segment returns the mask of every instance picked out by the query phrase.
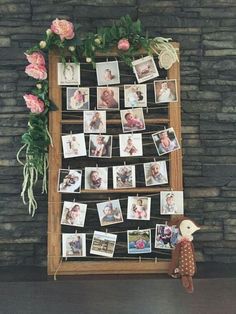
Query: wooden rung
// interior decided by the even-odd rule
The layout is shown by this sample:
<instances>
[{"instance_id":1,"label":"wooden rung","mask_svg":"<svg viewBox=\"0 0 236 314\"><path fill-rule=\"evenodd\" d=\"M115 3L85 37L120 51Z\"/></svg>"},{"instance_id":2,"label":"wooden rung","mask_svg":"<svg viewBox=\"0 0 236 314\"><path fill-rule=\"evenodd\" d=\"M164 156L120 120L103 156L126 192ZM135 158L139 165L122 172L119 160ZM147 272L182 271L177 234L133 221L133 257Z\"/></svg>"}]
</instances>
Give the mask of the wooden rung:
<instances>
[{"instance_id":1,"label":"wooden rung","mask_svg":"<svg viewBox=\"0 0 236 314\"><path fill-rule=\"evenodd\" d=\"M145 119L145 124L167 124L169 123L169 119L167 118L161 118L159 119ZM79 119L70 119L66 120L61 120L61 124L83 124L83 120ZM119 119L112 119L114 120L108 119L110 120L106 120L107 124L110 125L116 125L121 124L121 120Z\"/></svg>"},{"instance_id":2,"label":"wooden rung","mask_svg":"<svg viewBox=\"0 0 236 314\"><path fill-rule=\"evenodd\" d=\"M145 187L147 188L139 187L134 188L116 189L98 190L91 189L81 190L81 193L79 194L102 194L111 193L115 194L120 193L136 193L134 194L141 193L157 193L161 191L169 191L170 189L170 187L166 186L164 187Z\"/></svg>"}]
</instances>

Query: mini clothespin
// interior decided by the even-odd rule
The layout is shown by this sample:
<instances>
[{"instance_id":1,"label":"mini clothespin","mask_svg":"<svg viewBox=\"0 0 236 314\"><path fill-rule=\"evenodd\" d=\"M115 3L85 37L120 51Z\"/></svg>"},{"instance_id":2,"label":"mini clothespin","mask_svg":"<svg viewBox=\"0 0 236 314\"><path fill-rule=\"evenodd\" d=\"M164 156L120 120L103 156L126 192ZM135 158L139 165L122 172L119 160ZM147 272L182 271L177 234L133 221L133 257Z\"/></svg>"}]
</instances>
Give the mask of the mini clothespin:
<instances>
[{"instance_id":1,"label":"mini clothespin","mask_svg":"<svg viewBox=\"0 0 236 314\"><path fill-rule=\"evenodd\" d=\"M136 197L139 197L138 193L137 192Z\"/></svg>"},{"instance_id":2,"label":"mini clothespin","mask_svg":"<svg viewBox=\"0 0 236 314\"><path fill-rule=\"evenodd\" d=\"M124 166L126 166L126 161L124 161Z\"/></svg>"},{"instance_id":3,"label":"mini clothespin","mask_svg":"<svg viewBox=\"0 0 236 314\"><path fill-rule=\"evenodd\" d=\"M139 256L139 263L141 263L142 259L141 261L141 256Z\"/></svg>"},{"instance_id":4,"label":"mini clothespin","mask_svg":"<svg viewBox=\"0 0 236 314\"><path fill-rule=\"evenodd\" d=\"M73 200L73 203L75 203L76 199L75 201L75 197Z\"/></svg>"},{"instance_id":5,"label":"mini clothespin","mask_svg":"<svg viewBox=\"0 0 236 314\"><path fill-rule=\"evenodd\" d=\"M154 260L155 264L157 263L157 258L156 256Z\"/></svg>"},{"instance_id":6,"label":"mini clothespin","mask_svg":"<svg viewBox=\"0 0 236 314\"><path fill-rule=\"evenodd\" d=\"M108 233L108 229L106 227L106 233Z\"/></svg>"},{"instance_id":7,"label":"mini clothespin","mask_svg":"<svg viewBox=\"0 0 236 314\"><path fill-rule=\"evenodd\" d=\"M156 162L156 158L152 158L154 159L154 162Z\"/></svg>"},{"instance_id":8,"label":"mini clothespin","mask_svg":"<svg viewBox=\"0 0 236 314\"><path fill-rule=\"evenodd\" d=\"M98 164L96 164L96 169L98 169Z\"/></svg>"},{"instance_id":9,"label":"mini clothespin","mask_svg":"<svg viewBox=\"0 0 236 314\"><path fill-rule=\"evenodd\" d=\"M76 228L75 232L77 235L78 232Z\"/></svg>"},{"instance_id":10,"label":"mini clothespin","mask_svg":"<svg viewBox=\"0 0 236 314\"><path fill-rule=\"evenodd\" d=\"M68 165L68 170L70 170L70 165Z\"/></svg>"},{"instance_id":11,"label":"mini clothespin","mask_svg":"<svg viewBox=\"0 0 236 314\"><path fill-rule=\"evenodd\" d=\"M146 110L147 115L149 110L148 106L147 105Z\"/></svg>"}]
</instances>

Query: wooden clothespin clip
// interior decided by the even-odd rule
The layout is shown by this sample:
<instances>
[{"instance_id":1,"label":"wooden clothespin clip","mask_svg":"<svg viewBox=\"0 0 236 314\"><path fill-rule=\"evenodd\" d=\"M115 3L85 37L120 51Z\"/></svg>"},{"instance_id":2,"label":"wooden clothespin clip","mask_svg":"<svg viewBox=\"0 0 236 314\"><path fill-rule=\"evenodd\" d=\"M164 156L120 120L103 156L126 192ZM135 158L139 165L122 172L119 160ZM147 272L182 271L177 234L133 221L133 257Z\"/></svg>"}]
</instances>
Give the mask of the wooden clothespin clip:
<instances>
[{"instance_id":1,"label":"wooden clothespin clip","mask_svg":"<svg viewBox=\"0 0 236 314\"><path fill-rule=\"evenodd\" d=\"M68 169L70 172L70 165L68 165Z\"/></svg>"},{"instance_id":2,"label":"wooden clothespin clip","mask_svg":"<svg viewBox=\"0 0 236 314\"><path fill-rule=\"evenodd\" d=\"M141 261L141 256L139 256L139 263L141 263L142 259Z\"/></svg>"},{"instance_id":3,"label":"wooden clothespin clip","mask_svg":"<svg viewBox=\"0 0 236 314\"><path fill-rule=\"evenodd\" d=\"M147 105L146 110L147 115L149 110L148 106Z\"/></svg>"},{"instance_id":4,"label":"wooden clothespin clip","mask_svg":"<svg viewBox=\"0 0 236 314\"><path fill-rule=\"evenodd\" d=\"M106 233L108 233L108 229L106 227Z\"/></svg>"},{"instance_id":5,"label":"wooden clothespin clip","mask_svg":"<svg viewBox=\"0 0 236 314\"><path fill-rule=\"evenodd\" d=\"M75 201L75 197L73 200L73 203L75 203L76 199Z\"/></svg>"},{"instance_id":6,"label":"wooden clothespin clip","mask_svg":"<svg viewBox=\"0 0 236 314\"><path fill-rule=\"evenodd\" d=\"M76 228L75 232L77 235L78 232Z\"/></svg>"},{"instance_id":7,"label":"wooden clothespin clip","mask_svg":"<svg viewBox=\"0 0 236 314\"><path fill-rule=\"evenodd\" d=\"M154 260L155 264L157 263L157 258L156 256Z\"/></svg>"},{"instance_id":8,"label":"wooden clothespin clip","mask_svg":"<svg viewBox=\"0 0 236 314\"><path fill-rule=\"evenodd\" d=\"M96 169L98 169L98 164L96 164Z\"/></svg>"}]
</instances>

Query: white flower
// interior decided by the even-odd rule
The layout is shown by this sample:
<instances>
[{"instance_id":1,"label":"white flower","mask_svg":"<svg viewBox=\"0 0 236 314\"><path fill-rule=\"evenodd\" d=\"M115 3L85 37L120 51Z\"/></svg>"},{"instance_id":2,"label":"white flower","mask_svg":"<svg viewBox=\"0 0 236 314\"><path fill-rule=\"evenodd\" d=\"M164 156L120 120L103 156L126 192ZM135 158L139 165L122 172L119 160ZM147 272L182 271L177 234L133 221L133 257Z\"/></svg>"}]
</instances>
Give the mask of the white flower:
<instances>
[{"instance_id":1,"label":"white flower","mask_svg":"<svg viewBox=\"0 0 236 314\"><path fill-rule=\"evenodd\" d=\"M50 36L52 33L51 29L47 29L46 32L47 36Z\"/></svg>"},{"instance_id":2,"label":"white flower","mask_svg":"<svg viewBox=\"0 0 236 314\"><path fill-rule=\"evenodd\" d=\"M175 55L170 50L162 49L159 55L159 64L160 68L163 68L167 70L170 69L173 64L177 61Z\"/></svg>"},{"instance_id":3,"label":"white flower","mask_svg":"<svg viewBox=\"0 0 236 314\"><path fill-rule=\"evenodd\" d=\"M37 89L41 89L42 88L42 84L38 83L39 84L36 84Z\"/></svg>"},{"instance_id":4,"label":"white flower","mask_svg":"<svg viewBox=\"0 0 236 314\"><path fill-rule=\"evenodd\" d=\"M44 49L46 46L47 45L45 41L40 41L39 46L41 49Z\"/></svg>"},{"instance_id":5,"label":"white flower","mask_svg":"<svg viewBox=\"0 0 236 314\"><path fill-rule=\"evenodd\" d=\"M87 56L86 61L87 63L91 63L92 61L92 59L88 57Z\"/></svg>"},{"instance_id":6,"label":"white flower","mask_svg":"<svg viewBox=\"0 0 236 314\"><path fill-rule=\"evenodd\" d=\"M69 51L74 52L75 51L75 47L73 46L69 46L68 49Z\"/></svg>"}]
</instances>

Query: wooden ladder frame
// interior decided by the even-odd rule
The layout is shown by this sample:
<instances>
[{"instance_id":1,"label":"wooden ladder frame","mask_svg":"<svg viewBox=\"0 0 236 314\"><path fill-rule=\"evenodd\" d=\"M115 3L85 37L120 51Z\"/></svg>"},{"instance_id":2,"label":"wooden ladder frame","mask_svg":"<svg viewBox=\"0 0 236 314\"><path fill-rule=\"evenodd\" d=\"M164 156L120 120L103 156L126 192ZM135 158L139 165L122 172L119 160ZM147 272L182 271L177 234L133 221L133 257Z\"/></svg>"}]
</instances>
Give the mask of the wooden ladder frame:
<instances>
[{"instance_id":1,"label":"wooden ladder frame","mask_svg":"<svg viewBox=\"0 0 236 314\"><path fill-rule=\"evenodd\" d=\"M62 121L62 92L61 88L57 83L57 63L60 62L60 55L55 51L51 51L49 55L49 97L58 107L57 111L50 112L49 117L49 130L51 134L54 146L49 148L49 167L48 190L48 275L73 275L96 274L124 274L147 273L167 273L170 261L148 260L129 260L117 261L119 260L91 261L84 261L81 259L77 261L62 261L61 246L61 194L57 192L58 172L62 163L60 158L57 157L61 155L61 133L62 123L72 123L70 122ZM168 117L167 121L170 127L173 127L181 146L181 113L180 90L180 64L176 61L168 71L168 79L176 79L177 83L178 98L178 102L170 103L168 107ZM183 191L182 170L182 150L177 150L170 153L169 170L169 187L174 190ZM117 51L113 50L105 54L96 54L99 57L117 56ZM179 43L172 43L173 47L176 48L179 56ZM165 189L155 188L151 188L153 193ZM135 192L141 193L143 188L137 188ZM145 54L145 51L141 51L136 54ZM120 189L118 192L122 192Z\"/></svg>"}]
</instances>

